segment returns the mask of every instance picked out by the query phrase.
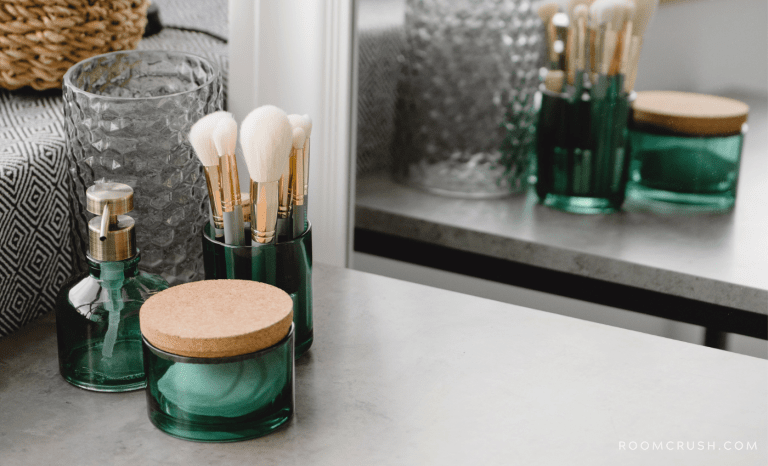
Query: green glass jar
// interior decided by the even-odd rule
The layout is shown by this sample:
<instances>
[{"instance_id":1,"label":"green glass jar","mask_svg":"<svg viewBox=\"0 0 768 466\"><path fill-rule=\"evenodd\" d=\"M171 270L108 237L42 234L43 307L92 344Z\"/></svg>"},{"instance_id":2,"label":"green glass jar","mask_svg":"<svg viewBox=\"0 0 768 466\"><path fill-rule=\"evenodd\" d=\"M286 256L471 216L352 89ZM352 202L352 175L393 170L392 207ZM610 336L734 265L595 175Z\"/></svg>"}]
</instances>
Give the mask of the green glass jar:
<instances>
[{"instance_id":1,"label":"green glass jar","mask_svg":"<svg viewBox=\"0 0 768 466\"><path fill-rule=\"evenodd\" d=\"M745 104L731 99L688 93L651 91L639 93L634 106L630 135L631 162L628 195L634 199L652 205L657 202L686 205L709 210L729 210L735 203L737 186L748 108Z\"/></svg>"},{"instance_id":2,"label":"green glass jar","mask_svg":"<svg viewBox=\"0 0 768 466\"><path fill-rule=\"evenodd\" d=\"M203 442L229 442L263 436L273 431L291 418L294 408L294 343L293 302L285 292L271 285L247 280L206 280L175 286L155 295L146 302L140 312L147 386L148 415L152 423L161 430L175 437Z\"/></svg>"},{"instance_id":3,"label":"green glass jar","mask_svg":"<svg viewBox=\"0 0 768 466\"><path fill-rule=\"evenodd\" d=\"M168 284L162 277L139 271L140 255L135 246L135 236L132 219L121 214L131 210L133 193L129 186L116 183L101 183L88 189L87 194L89 211L105 213L105 206L112 211L106 218L97 216L89 224L91 248L87 257L88 272L70 279L59 293L56 305L57 336L60 374L71 384L89 390L109 392L121 392L145 388L146 382L142 354L141 334L139 326L139 310L143 303L155 293L168 288ZM102 225L106 229L100 237Z\"/></svg>"},{"instance_id":4,"label":"green glass jar","mask_svg":"<svg viewBox=\"0 0 768 466\"><path fill-rule=\"evenodd\" d=\"M230 246L213 238L210 225L206 226L203 232L203 253L206 279L234 279L251 280L273 285L285 291L293 299L296 349L295 353L297 358L309 349L313 341L312 272L312 233L310 224L304 233L295 239L267 245ZM245 237L250 239L250 231L246 231Z\"/></svg>"},{"instance_id":5,"label":"green glass jar","mask_svg":"<svg viewBox=\"0 0 768 466\"><path fill-rule=\"evenodd\" d=\"M205 442L220 442L237 441L266 435L290 419L294 404L294 326L280 342L266 349L243 355L220 358L204 358L180 356L158 349L144 338L144 358L146 362L148 414L152 423L161 430L175 437Z\"/></svg>"},{"instance_id":6,"label":"green glass jar","mask_svg":"<svg viewBox=\"0 0 768 466\"><path fill-rule=\"evenodd\" d=\"M547 206L572 213L589 214L611 213L620 209L625 199L625 191L628 174L628 159L626 152L627 120L631 95L617 92L600 99L594 98L585 92L581 98L541 88L542 98L536 130L536 193L542 203Z\"/></svg>"}]
</instances>

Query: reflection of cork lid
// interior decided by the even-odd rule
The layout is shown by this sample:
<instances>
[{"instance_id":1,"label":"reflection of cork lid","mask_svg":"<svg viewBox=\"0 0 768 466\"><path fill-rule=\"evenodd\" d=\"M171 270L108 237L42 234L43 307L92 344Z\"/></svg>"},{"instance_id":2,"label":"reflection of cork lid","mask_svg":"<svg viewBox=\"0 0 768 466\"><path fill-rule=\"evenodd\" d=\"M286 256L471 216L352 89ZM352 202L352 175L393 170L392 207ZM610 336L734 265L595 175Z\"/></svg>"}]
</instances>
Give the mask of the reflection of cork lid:
<instances>
[{"instance_id":1,"label":"reflection of cork lid","mask_svg":"<svg viewBox=\"0 0 768 466\"><path fill-rule=\"evenodd\" d=\"M705 136L725 135L739 133L743 125L747 120L749 108L746 104L736 100L717 96L669 91L646 91L637 93L637 97L633 105L635 123L648 125L688 135Z\"/></svg>"},{"instance_id":2,"label":"reflection of cork lid","mask_svg":"<svg viewBox=\"0 0 768 466\"><path fill-rule=\"evenodd\" d=\"M276 287L258 282L239 280L208 280L175 286L150 297L142 306L140 312L140 322L141 332L148 342L162 350L176 355L205 358L236 356L253 352L269 347L277 343L287 335L293 319L293 303L289 295Z\"/></svg>"}]
</instances>

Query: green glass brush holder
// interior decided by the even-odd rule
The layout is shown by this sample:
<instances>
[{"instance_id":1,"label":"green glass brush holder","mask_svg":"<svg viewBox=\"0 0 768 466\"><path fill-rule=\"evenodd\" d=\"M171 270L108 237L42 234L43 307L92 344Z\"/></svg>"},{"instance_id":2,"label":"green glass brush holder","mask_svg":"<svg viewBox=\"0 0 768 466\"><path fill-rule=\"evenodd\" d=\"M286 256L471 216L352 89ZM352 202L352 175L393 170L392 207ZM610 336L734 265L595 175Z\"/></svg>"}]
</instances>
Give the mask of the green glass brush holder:
<instances>
[{"instance_id":1,"label":"green glass brush holder","mask_svg":"<svg viewBox=\"0 0 768 466\"><path fill-rule=\"evenodd\" d=\"M574 213L587 214L611 213L619 210L625 199L625 191L628 175L628 159L626 152L627 123L630 96L625 93L609 92L602 98L591 97L586 93L578 97L542 89L542 98L536 130L536 155L537 177L536 192L541 202L550 207Z\"/></svg>"},{"instance_id":2,"label":"green glass brush holder","mask_svg":"<svg viewBox=\"0 0 768 466\"><path fill-rule=\"evenodd\" d=\"M231 279L252 280L276 286L289 294L293 301L293 313L296 330L296 357L298 358L309 349L313 341L312 256L312 234L311 223L302 235L292 240L266 245L230 246L214 238L210 224L206 226L203 232L203 251L205 274L205 279ZM250 238L250 231L246 230L246 238Z\"/></svg>"},{"instance_id":3,"label":"green glass brush holder","mask_svg":"<svg viewBox=\"0 0 768 466\"><path fill-rule=\"evenodd\" d=\"M145 368L147 376L147 390L148 412L151 422L161 430L175 437L204 442L229 442L264 436L289 420L294 410L294 325L287 335L279 342L265 349L243 355L215 358L207 358L180 356L159 349L143 338Z\"/></svg>"}]
</instances>

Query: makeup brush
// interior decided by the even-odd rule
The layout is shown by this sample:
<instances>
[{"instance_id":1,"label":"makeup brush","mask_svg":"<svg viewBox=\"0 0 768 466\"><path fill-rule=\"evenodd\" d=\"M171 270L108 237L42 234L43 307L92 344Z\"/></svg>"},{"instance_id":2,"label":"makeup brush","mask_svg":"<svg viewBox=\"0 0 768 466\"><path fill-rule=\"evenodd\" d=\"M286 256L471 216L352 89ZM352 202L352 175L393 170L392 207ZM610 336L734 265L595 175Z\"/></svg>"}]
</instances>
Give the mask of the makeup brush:
<instances>
[{"instance_id":1,"label":"makeup brush","mask_svg":"<svg viewBox=\"0 0 768 466\"><path fill-rule=\"evenodd\" d=\"M241 137L244 155L251 180L250 196L252 205L251 210L251 233L254 244L270 244L275 242L278 204L278 183L286 164L292 144L293 134L291 125L285 112L275 106L267 105L254 110L246 116L241 126Z\"/></svg>"},{"instance_id":2,"label":"makeup brush","mask_svg":"<svg viewBox=\"0 0 768 466\"><path fill-rule=\"evenodd\" d=\"M576 52L574 65L575 73L574 77L576 90L574 94L574 98L580 98L584 84L584 74L586 70L587 48L587 21L589 10L588 5L583 3L575 6L573 13L573 21L576 25L575 30L575 41L574 48Z\"/></svg>"},{"instance_id":3,"label":"makeup brush","mask_svg":"<svg viewBox=\"0 0 768 466\"><path fill-rule=\"evenodd\" d=\"M303 150L295 152L296 160L295 169L292 174L291 185L293 209L293 238L299 237L306 229L308 225L307 221L309 160L310 155L309 146L309 139L312 129L312 119L307 115L301 115L293 114L289 116L289 120L293 128L303 128L306 139L303 146Z\"/></svg>"},{"instance_id":4,"label":"makeup brush","mask_svg":"<svg viewBox=\"0 0 768 466\"><path fill-rule=\"evenodd\" d=\"M659 2L658 0L635 0L635 7L634 28L629 50L627 72L625 82L625 91L629 92L633 90L637 72L639 57L642 45L644 34L654 14Z\"/></svg>"},{"instance_id":5,"label":"makeup brush","mask_svg":"<svg viewBox=\"0 0 768 466\"><path fill-rule=\"evenodd\" d=\"M540 6L537 11L538 14L544 26L545 31L550 64L548 69L557 69L558 54L554 52L555 32L553 25L551 23L552 17L558 12L559 8L558 4L550 2Z\"/></svg>"},{"instance_id":6,"label":"makeup brush","mask_svg":"<svg viewBox=\"0 0 768 466\"><path fill-rule=\"evenodd\" d=\"M293 202L293 194L299 189L303 190L303 179L299 182L297 174L302 172L297 170L297 161L303 164L302 160L303 149L306 139L306 134L301 126L296 126L292 125L293 137L292 142L292 146L288 160L279 184L278 232L278 238L283 237L290 239L294 239L294 232L295 228L293 222L295 219L292 214Z\"/></svg>"},{"instance_id":7,"label":"makeup brush","mask_svg":"<svg viewBox=\"0 0 768 466\"><path fill-rule=\"evenodd\" d=\"M219 158L212 137L214 131L224 112L216 112L205 116L196 122L192 127L189 134L189 140L197 156L204 168L209 196L210 219L212 227L217 237L223 236L224 230L222 204L222 189L221 185L222 177L219 165Z\"/></svg>"},{"instance_id":8,"label":"makeup brush","mask_svg":"<svg viewBox=\"0 0 768 466\"><path fill-rule=\"evenodd\" d=\"M240 193L239 178L235 153L237 142L237 123L231 113L225 113L226 118L221 118L213 132L213 140L219 160L222 177L222 205L224 225L225 244L241 246L245 245L242 201Z\"/></svg>"},{"instance_id":9,"label":"makeup brush","mask_svg":"<svg viewBox=\"0 0 768 466\"><path fill-rule=\"evenodd\" d=\"M621 77L622 81L621 85L619 89L623 88L623 84L626 80L629 64L629 57L634 27L634 20L636 12L635 2L631 0L626 0L624 6L624 12L625 20L620 42L621 46L620 56L618 68L618 73Z\"/></svg>"}]
</instances>

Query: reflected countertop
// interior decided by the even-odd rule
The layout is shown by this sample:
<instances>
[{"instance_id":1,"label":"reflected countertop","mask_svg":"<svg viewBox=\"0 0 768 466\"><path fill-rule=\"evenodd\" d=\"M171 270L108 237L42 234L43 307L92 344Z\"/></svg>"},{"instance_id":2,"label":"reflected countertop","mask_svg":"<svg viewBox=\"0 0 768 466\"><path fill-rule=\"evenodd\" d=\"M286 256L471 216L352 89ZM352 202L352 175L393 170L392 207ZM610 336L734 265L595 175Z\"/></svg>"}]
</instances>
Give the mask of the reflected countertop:
<instances>
[{"instance_id":1,"label":"reflected countertop","mask_svg":"<svg viewBox=\"0 0 768 466\"><path fill-rule=\"evenodd\" d=\"M744 145L736 205L730 213L696 213L669 206L662 212L628 200L620 214L590 216L565 213L539 205L534 190L508 198L496 200L469 200L441 197L396 184L385 175L357 179L355 226L359 228L587 277L762 314L768 314L768 149L768 100L764 97L741 98L750 104L749 128Z\"/></svg>"}]
</instances>

